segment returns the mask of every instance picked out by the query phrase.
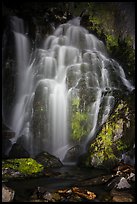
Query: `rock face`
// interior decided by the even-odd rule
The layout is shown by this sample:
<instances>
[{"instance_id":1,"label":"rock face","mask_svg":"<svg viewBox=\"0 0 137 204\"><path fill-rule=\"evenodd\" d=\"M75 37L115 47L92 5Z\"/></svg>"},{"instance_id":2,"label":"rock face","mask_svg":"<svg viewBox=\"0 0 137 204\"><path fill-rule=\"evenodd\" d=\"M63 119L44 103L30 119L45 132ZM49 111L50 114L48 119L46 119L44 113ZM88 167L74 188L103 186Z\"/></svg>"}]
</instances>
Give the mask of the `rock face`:
<instances>
[{"instance_id":1,"label":"rock face","mask_svg":"<svg viewBox=\"0 0 137 204\"><path fill-rule=\"evenodd\" d=\"M47 152L43 152L39 154L35 157L35 159L36 161L41 164L45 167L53 168L54 167L59 167L63 166L63 165L59 159L52 155Z\"/></svg>"},{"instance_id":2,"label":"rock face","mask_svg":"<svg viewBox=\"0 0 137 204\"><path fill-rule=\"evenodd\" d=\"M64 162L76 162L77 161L80 154L80 151L81 149L79 145L77 145L73 147L68 150L63 161Z\"/></svg>"},{"instance_id":3,"label":"rock face","mask_svg":"<svg viewBox=\"0 0 137 204\"><path fill-rule=\"evenodd\" d=\"M12 147L11 151L9 153L9 158L29 158L30 156L28 152L26 151L22 145L15 143Z\"/></svg>"},{"instance_id":4,"label":"rock face","mask_svg":"<svg viewBox=\"0 0 137 204\"><path fill-rule=\"evenodd\" d=\"M2 187L2 202L12 202L15 194L15 191L8 187L4 185Z\"/></svg>"},{"instance_id":5,"label":"rock face","mask_svg":"<svg viewBox=\"0 0 137 204\"><path fill-rule=\"evenodd\" d=\"M128 161L129 165L130 163L134 164L134 161L129 161L129 160L133 160L134 152L134 139L135 135L133 132L134 126L134 122L132 122L132 118L134 118L134 114L132 114L132 110L129 108L129 104L126 101L122 100L116 105L115 109L107 121L103 126L101 131L97 134L97 136L92 142L89 147L89 150L88 163L86 158L85 163L86 164L90 166L105 168L112 168L117 165L118 162L124 160L122 161L127 161L126 152L132 152L132 156L128 157Z\"/></svg>"},{"instance_id":6,"label":"rock face","mask_svg":"<svg viewBox=\"0 0 137 204\"><path fill-rule=\"evenodd\" d=\"M7 158L8 151L11 147L12 145L10 139L14 137L15 135L15 133L8 128L5 124L2 124L2 158Z\"/></svg>"}]
</instances>

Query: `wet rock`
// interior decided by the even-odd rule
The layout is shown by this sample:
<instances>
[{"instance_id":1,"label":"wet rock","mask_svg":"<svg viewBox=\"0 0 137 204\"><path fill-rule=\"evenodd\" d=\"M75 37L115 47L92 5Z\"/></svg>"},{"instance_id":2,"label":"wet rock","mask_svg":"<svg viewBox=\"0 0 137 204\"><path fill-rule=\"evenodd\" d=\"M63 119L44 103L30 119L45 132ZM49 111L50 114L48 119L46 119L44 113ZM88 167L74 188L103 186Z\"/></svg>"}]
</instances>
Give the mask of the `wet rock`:
<instances>
[{"instance_id":1,"label":"wet rock","mask_svg":"<svg viewBox=\"0 0 137 204\"><path fill-rule=\"evenodd\" d=\"M14 178L23 177L23 176L20 172L10 168L2 168L2 177L6 179L10 178Z\"/></svg>"},{"instance_id":2,"label":"wet rock","mask_svg":"<svg viewBox=\"0 0 137 204\"><path fill-rule=\"evenodd\" d=\"M118 176L116 177L115 177L107 184L106 188L109 190L113 189L119 182L120 181L120 177Z\"/></svg>"},{"instance_id":3,"label":"wet rock","mask_svg":"<svg viewBox=\"0 0 137 204\"><path fill-rule=\"evenodd\" d=\"M15 192L15 191L8 187L4 185L2 187L2 202L12 202L14 198Z\"/></svg>"},{"instance_id":4,"label":"wet rock","mask_svg":"<svg viewBox=\"0 0 137 204\"><path fill-rule=\"evenodd\" d=\"M48 201L52 201L53 196L52 195L50 192L46 192L45 194L44 192L43 199Z\"/></svg>"},{"instance_id":5,"label":"wet rock","mask_svg":"<svg viewBox=\"0 0 137 204\"><path fill-rule=\"evenodd\" d=\"M135 181L135 174L131 172L127 179L127 180L131 181Z\"/></svg>"},{"instance_id":6,"label":"wet rock","mask_svg":"<svg viewBox=\"0 0 137 204\"><path fill-rule=\"evenodd\" d=\"M45 167L53 168L58 167L62 167L63 165L59 159L52 155L47 152L43 152L39 154L35 157L35 158L37 162L41 164Z\"/></svg>"},{"instance_id":7,"label":"wet rock","mask_svg":"<svg viewBox=\"0 0 137 204\"><path fill-rule=\"evenodd\" d=\"M63 160L63 162L76 162L77 161L80 154L80 151L81 149L79 145L77 145L73 147L68 150Z\"/></svg>"},{"instance_id":8,"label":"wet rock","mask_svg":"<svg viewBox=\"0 0 137 204\"><path fill-rule=\"evenodd\" d=\"M22 145L15 143L12 147L9 153L9 158L28 158L31 156L29 154Z\"/></svg>"},{"instance_id":9,"label":"wet rock","mask_svg":"<svg viewBox=\"0 0 137 204\"><path fill-rule=\"evenodd\" d=\"M120 181L116 186L117 189L124 189L127 188L125 189L131 188L131 185L128 183L127 178L126 180L123 176L120 180Z\"/></svg>"},{"instance_id":10,"label":"wet rock","mask_svg":"<svg viewBox=\"0 0 137 204\"><path fill-rule=\"evenodd\" d=\"M132 197L126 196L115 196L112 198L112 202L133 202L134 198L131 196Z\"/></svg>"},{"instance_id":11,"label":"wet rock","mask_svg":"<svg viewBox=\"0 0 137 204\"><path fill-rule=\"evenodd\" d=\"M123 160L125 164L131 165L135 165L135 148L133 147L134 148L129 151L123 154L122 155L122 160Z\"/></svg>"},{"instance_id":12,"label":"wet rock","mask_svg":"<svg viewBox=\"0 0 137 204\"><path fill-rule=\"evenodd\" d=\"M48 202L53 202L60 201L61 199L61 197L59 193L57 192L52 192L52 193L47 191L47 189L43 187L37 187L33 193L33 195L31 197L31 201L34 200L40 199L41 201Z\"/></svg>"}]
</instances>

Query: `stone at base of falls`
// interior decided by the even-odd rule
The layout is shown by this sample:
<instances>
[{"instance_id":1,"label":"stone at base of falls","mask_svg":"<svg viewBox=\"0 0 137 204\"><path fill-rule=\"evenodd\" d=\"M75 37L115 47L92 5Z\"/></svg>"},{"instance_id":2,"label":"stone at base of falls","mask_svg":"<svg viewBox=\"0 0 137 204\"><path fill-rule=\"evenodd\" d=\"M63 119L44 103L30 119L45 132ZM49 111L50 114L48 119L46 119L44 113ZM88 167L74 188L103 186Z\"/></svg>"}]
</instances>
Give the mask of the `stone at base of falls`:
<instances>
[{"instance_id":1,"label":"stone at base of falls","mask_svg":"<svg viewBox=\"0 0 137 204\"><path fill-rule=\"evenodd\" d=\"M36 154L35 160L39 163L43 165L45 167L52 168L56 167L54 168L58 167L62 167L63 165L59 159L52 155L47 152L43 152L39 153L37 156Z\"/></svg>"},{"instance_id":2,"label":"stone at base of falls","mask_svg":"<svg viewBox=\"0 0 137 204\"><path fill-rule=\"evenodd\" d=\"M63 160L63 162L76 162L77 161L80 154L81 149L79 145L77 145L73 147L68 150Z\"/></svg>"},{"instance_id":3,"label":"stone at base of falls","mask_svg":"<svg viewBox=\"0 0 137 204\"><path fill-rule=\"evenodd\" d=\"M117 189L126 189L131 188L131 186L128 182L126 178L122 177L120 180L120 181L116 186Z\"/></svg>"},{"instance_id":4,"label":"stone at base of falls","mask_svg":"<svg viewBox=\"0 0 137 204\"><path fill-rule=\"evenodd\" d=\"M31 156L29 154L22 145L15 143L12 147L9 153L9 158L28 158Z\"/></svg>"},{"instance_id":5,"label":"stone at base of falls","mask_svg":"<svg viewBox=\"0 0 137 204\"><path fill-rule=\"evenodd\" d=\"M2 202L12 202L14 198L15 192L15 191L8 187L4 185L2 187Z\"/></svg>"}]
</instances>

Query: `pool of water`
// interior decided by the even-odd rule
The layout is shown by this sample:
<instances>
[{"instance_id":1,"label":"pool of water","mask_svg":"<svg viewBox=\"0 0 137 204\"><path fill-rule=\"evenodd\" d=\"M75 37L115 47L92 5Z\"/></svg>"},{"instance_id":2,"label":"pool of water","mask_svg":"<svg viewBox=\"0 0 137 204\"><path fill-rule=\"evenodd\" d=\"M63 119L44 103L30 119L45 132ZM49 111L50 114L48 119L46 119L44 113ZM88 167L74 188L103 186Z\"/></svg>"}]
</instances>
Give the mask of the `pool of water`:
<instances>
[{"instance_id":1,"label":"pool of water","mask_svg":"<svg viewBox=\"0 0 137 204\"><path fill-rule=\"evenodd\" d=\"M34 191L38 186L43 187L48 191L51 192L60 189L64 188L68 188L76 186L79 187L79 185L80 181L98 177L102 175L104 175L108 174L108 172L104 170L100 169L83 168L75 166L75 165L66 165L60 168L55 168L48 171L50 173L51 173L49 177L48 176L44 176L36 178L15 179L10 180L7 182L5 184L15 190L15 200L20 201L27 201ZM95 186L84 186L84 188L95 193L97 197L96 198L94 202L99 202L101 198L100 197L105 194L107 193L106 189L104 185L99 185Z\"/></svg>"}]
</instances>

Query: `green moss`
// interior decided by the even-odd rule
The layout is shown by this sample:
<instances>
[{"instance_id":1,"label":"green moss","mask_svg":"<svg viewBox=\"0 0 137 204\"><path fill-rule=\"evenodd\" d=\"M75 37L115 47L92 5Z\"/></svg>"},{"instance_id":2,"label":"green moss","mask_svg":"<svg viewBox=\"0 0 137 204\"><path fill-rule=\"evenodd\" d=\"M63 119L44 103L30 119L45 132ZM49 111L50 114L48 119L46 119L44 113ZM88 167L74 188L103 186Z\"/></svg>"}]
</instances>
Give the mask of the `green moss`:
<instances>
[{"instance_id":1,"label":"green moss","mask_svg":"<svg viewBox=\"0 0 137 204\"><path fill-rule=\"evenodd\" d=\"M35 161L34 159L30 158L21 158L19 159L9 159L4 161L2 165L2 168L8 168L13 169L20 172L21 173L25 175L29 175L36 174L42 171L43 169L43 165L40 164Z\"/></svg>"},{"instance_id":2,"label":"green moss","mask_svg":"<svg viewBox=\"0 0 137 204\"><path fill-rule=\"evenodd\" d=\"M72 139L77 140L79 140L80 141L83 137L87 135L89 130L88 120L89 120L88 114L89 113L80 111L80 100L77 96L77 98L73 98L72 103L72 108L71 125L71 130L72 134L71 132Z\"/></svg>"},{"instance_id":3,"label":"green moss","mask_svg":"<svg viewBox=\"0 0 137 204\"><path fill-rule=\"evenodd\" d=\"M96 163L98 164L102 164L107 160L111 159L112 160L118 159L118 158L123 152L128 151L130 145L128 143L125 138L125 131L130 127L129 119L129 109L127 105L124 101L120 101L116 108L114 112L108 120L104 125L102 129L96 138L93 142L90 147L90 157L92 160L93 156L95 160L96 158ZM126 126L126 130L125 128Z\"/></svg>"},{"instance_id":4,"label":"green moss","mask_svg":"<svg viewBox=\"0 0 137 204\"><path fill-rule=\"evenodd\" d=\"M116 141L117 149L117 150L121 152L122 151L126 150L128 147L128 145L124 143L121 139L120 139Z\"/></svg>"},{"instance_id":5,"label":"green moss","mask_svg":"<svg viewBox=\"0 0 137 204\"><path fill-rule=\"evenodd\" d=\"M112 135L113 137L113 129L111 125L107 123L105 124L107 125L105 125L100 133L96 139L94 143L91 144L91 158L93 155L97 158L95 159L98 159L100 163L103 163L105 160L110 159L114 159L116 158L113 152L112 146L113 144Z\"/></svg>"}]
</instances>

